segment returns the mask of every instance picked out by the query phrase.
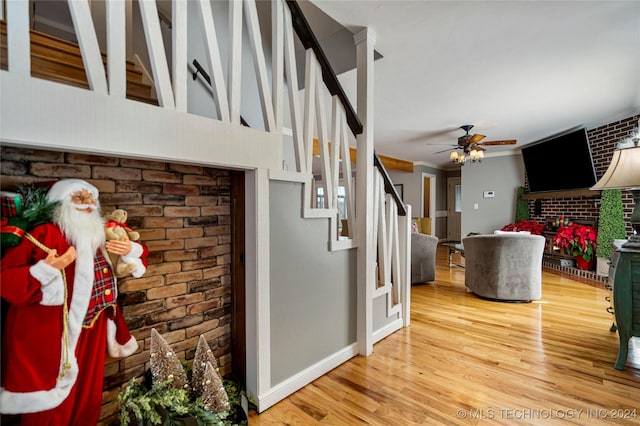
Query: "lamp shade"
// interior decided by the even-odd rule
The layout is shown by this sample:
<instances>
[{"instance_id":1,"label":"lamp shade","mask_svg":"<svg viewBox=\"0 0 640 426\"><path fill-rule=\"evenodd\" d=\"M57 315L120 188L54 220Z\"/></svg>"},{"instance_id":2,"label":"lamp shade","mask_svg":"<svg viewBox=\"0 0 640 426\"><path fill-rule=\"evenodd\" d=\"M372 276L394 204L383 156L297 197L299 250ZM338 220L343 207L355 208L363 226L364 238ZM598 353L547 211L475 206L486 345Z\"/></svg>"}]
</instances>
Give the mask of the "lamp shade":
<instances>
[{"instance_id":1,"label":"lamp shade","mask_svg":"<svg viewBox=\"0 0 640 426\"><path fill-rule=\"evenodd\" d=\"M610 164L607 170L600 180L591 188L592 190L613 189L640 189L640 146L615 150Z\"/></svg>"}]
</instances>

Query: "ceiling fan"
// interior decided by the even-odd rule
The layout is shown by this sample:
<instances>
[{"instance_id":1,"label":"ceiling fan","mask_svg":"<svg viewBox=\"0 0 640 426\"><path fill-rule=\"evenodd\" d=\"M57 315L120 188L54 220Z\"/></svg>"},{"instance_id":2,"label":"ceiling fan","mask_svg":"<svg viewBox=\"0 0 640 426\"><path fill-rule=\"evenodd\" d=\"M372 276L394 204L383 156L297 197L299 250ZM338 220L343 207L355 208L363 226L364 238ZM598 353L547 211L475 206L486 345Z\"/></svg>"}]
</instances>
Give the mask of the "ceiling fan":
<instances>
[{"instance_id":1,"label":"ceiling fan","mask_svg":"<svg viewBox=\"0 0 640 426\"><path fill-rule=\"evenodd\" d=\"M480 134L469 134L470 130L475 126L471 125L464 125L459 127L465 131L465 135L459 137L456 145L451 145L454 147L462 150L466 154L470 154L473 150L482 152L487 150L483 146L509 145L516 144L517 140L500 140L480 142L487 136ZM448 149L436 153L440 153L450 150Z\"/></svg>"}]
</instances>

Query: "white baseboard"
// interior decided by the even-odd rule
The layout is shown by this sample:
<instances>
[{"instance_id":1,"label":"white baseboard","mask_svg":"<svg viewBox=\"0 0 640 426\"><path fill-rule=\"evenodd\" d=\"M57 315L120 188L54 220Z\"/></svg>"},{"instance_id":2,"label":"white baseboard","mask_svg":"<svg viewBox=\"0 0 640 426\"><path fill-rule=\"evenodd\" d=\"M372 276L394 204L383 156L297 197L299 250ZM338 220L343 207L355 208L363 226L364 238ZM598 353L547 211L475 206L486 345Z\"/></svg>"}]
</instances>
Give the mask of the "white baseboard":
<instances>
[{"instance_id":1,"label":"white baseboard","mask_svg":"<svg viewBox=\"0 0 640 426\"><path fill-rule=\"evenodd\" d=\"M372 333L373 341L375 344L403 327L404 323L402 319L396 319L391 323L384 327L377 330Z\"/></svg>"},{"instance_id":2,"label":"white baseboard","mask_svg":"<svg viewBox=\"0 0 640 426\"><path fill-rule=\"evenodd\" d=\"M359 345L354 343L320 361L288 379L276 385L262 395L258 396L255 402L258 412L262 412L318 378L322 376L336 367L359 354Z\"/></svg>"}]
</instances>

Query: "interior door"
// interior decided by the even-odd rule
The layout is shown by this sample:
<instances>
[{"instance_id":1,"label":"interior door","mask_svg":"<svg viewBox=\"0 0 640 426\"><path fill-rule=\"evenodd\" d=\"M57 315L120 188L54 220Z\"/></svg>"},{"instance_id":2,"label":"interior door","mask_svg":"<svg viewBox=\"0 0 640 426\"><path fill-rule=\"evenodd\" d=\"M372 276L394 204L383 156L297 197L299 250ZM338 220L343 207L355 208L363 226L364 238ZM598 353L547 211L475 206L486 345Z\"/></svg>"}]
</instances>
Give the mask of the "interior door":
<instances>
[{"instance_id":1,"label":"interior door","mask_svg":"<svg viewBox=\"0 0 640 426\"><path fill-rule=\"evenodd\" d=\"M461 241L461 223L462 201L462 192L461 177L455 177L453 178L448 178L447 195L447 209L448 213L447 226L447 239L450 241Z\"/></svg>"},{"instance_id":2,"label":"interior door","mask_svg":"<svg viewBox=\"0 0 640 426\"><path fill-rule=\"evenodd\" d=\"M431 214L431 177L423 177L423 217L432 217L432 224L436 225L435 224L434 219ZM435 234L432 229L432 234L435 235Z\"/></svg>"}]
</instances>

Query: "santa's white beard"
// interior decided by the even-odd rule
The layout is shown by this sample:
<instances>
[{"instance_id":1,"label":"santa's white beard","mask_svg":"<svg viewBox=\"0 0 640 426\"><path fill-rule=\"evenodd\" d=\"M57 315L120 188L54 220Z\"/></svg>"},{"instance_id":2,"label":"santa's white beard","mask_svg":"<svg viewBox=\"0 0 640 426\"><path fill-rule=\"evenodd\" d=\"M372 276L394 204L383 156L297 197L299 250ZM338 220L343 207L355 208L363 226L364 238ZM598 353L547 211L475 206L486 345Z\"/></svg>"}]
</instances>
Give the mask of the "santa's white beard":
<instances>
[{"instance_id":1,"label":"santa's white beard","mask_svg":"<svg viewBox=\"0 0 640 426\"><path fill-rule=\"evenodd\" d=\"M79 206L71 202L63 202L56 211L54 217L54 221L61 229L65 235L69 243L75 247L78 253L83 253L88 252L93 257L97 249L105 243L104 221L100 216L96 207L89 213L85 211L80 211L76 208L85 206Z\"/></svg>"}]
</instances>

